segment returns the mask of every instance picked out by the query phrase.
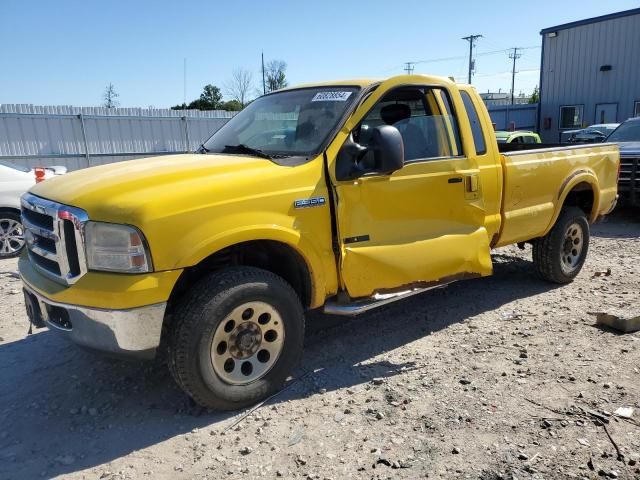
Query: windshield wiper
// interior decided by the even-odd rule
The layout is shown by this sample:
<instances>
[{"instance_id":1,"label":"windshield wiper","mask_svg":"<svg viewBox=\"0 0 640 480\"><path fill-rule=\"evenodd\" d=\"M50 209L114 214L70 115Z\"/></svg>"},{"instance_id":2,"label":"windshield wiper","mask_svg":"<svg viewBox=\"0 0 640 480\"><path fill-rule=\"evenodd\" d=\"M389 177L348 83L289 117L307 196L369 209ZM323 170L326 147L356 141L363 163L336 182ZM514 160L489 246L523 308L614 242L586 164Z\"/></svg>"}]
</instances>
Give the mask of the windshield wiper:
<instances>
[{"instance_id":1,"label":"windshield wiper","mask_svg":"<svg viewBox=\"0 0 640 480\"><path fill-rule=\"evenodd\" d=\"M199 153L208 153L211 151L205 147L203 142L199 147L198 150Z\"/></svg>"},{"instance_id":2,"label":"windshield wiper","mask_svg":"<svg viewBox=\"0 0 640 480\"><path fill-rule=\"evenodd\" d=\"M225 145L224 150L220 153L231 153L235 152L240 153L244 153L252 155L271 160L274 158L262 150L250 147L244 144L239 144L237 145Z\"/></svg>"}]
</instances>

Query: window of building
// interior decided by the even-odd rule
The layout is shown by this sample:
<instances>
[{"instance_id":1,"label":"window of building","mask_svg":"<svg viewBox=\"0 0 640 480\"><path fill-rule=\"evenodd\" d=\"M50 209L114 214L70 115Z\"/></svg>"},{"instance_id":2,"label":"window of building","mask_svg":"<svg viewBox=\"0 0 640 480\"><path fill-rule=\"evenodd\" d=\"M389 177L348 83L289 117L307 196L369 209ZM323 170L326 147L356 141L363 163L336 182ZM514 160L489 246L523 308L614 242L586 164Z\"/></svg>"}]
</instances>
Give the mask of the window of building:
<instances>
[{"instance_id":1,"label":"window of building","mask_svg":"<svg viewBox=\"0 0 640 480\"><path fill-rule=\"evenodd\" d=\"M481 155L486 153L486 147L483 130L479 118L479 116L470 96L466 91L460 91L462 98L470 123L475 146L476 154Z\"/></svg>"},{"instance_id":2,"label":"window of building","mask_svg":"<svg viewBox=\"0 0 640 480\"><path fill-rule=\"evenodd\" d=\"M634 117L640 117L640 101L636 101L634 105Z\"/></svg>"},{"instance_id":3,"label":"window of building","mask_svg":"<svg viewBox=\"0 0 640 480\"><path fill-rule=\"evenodd\" d=\"M575 128L581 128L583 121L583 105L576 105L574 106L564 106L560 107L560 129Z\"/></svg>"}]
</instances>

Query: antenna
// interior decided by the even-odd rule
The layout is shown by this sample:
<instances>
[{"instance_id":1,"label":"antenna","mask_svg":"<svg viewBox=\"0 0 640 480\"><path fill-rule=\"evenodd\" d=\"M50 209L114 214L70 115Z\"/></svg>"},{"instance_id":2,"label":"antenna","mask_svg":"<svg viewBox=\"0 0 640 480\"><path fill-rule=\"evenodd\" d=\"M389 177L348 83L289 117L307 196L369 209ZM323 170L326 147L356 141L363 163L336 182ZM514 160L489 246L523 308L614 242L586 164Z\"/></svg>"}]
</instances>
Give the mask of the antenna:
<instances>
[{"instance_id":1,"label":"antenna","mask_svg":"<svg viewBox=\"0 0 640 480\"><path fill-rule=\"evenodd\" d=\"M262 76L263 90L263 94L266 94L265 72L264 59L264 54L262 50L261 54L262 68Z\"/></svg>"},{"instance_id":2,"label":"antenna","mask_svg":"<svg viewBox=\"0 0 640 480\"><path fill-rule=\"evenodd\" d=\"M185 106L186 104L186 100L187 80L187 61L186 56L183 60L183 102Z\"/></svg>"}]
</instances>

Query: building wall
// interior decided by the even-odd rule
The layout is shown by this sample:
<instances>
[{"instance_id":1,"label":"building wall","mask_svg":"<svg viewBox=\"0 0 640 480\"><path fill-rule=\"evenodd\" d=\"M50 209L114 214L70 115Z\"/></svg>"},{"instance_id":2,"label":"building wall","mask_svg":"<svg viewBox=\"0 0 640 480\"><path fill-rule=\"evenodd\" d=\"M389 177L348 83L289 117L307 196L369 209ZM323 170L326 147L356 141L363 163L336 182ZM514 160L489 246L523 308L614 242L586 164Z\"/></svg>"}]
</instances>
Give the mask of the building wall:
<instances>
[{"instance_id":1,"label":"building wall","mask_svg":"<svg viewBox=\"0 0 640 480\"><path fill-rule=\"evenodd\" d=\"M560 140L560 107L570 105L583 105L583 126L600 123L600 119L596 114L596 105L601 104L617 104L615 122L621 122L634 115L634 102L640 101L640 12L629 16L605 19L601 21L557 30L554 38L547 29L542 32L543 39L541 85L540 132L545 142L556 142ZM611 71L599 71L602 65L611 65Z\"/></svg>"},{"instance_id":2,"label":"building wall","mask_svg":"<svg viewBox=\"0 0 640 480\"><path fill-rule=\"evenodd\" d=\"M537 116L538 104L524 104L520 105L486 105L492 121L495 125L495 130L528 130L535 131L537 127Z\"/></svg>"}]
</instances>

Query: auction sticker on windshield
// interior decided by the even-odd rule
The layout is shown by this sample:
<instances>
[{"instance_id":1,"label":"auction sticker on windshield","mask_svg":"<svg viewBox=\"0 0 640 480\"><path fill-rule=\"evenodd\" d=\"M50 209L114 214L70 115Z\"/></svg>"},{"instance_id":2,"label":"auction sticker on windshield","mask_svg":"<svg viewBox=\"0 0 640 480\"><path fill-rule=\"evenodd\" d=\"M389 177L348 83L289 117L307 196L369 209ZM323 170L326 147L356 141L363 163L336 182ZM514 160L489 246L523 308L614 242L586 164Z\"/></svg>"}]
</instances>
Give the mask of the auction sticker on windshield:
<instances>
[{"instance_id":1,"label":"auction sticker on windshield","mask_svg":"<svg viewBox=\"0 0 640 480\"><path fill-rule=\"evenodd\" d=\"M347 100L353 92L343 91L326 91L324 92L319 92L312 98L311 102L322 101L338 101L343 102Z\"/></svg>"}]
</instances>

